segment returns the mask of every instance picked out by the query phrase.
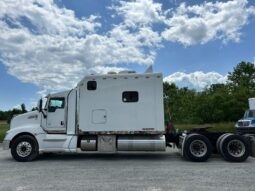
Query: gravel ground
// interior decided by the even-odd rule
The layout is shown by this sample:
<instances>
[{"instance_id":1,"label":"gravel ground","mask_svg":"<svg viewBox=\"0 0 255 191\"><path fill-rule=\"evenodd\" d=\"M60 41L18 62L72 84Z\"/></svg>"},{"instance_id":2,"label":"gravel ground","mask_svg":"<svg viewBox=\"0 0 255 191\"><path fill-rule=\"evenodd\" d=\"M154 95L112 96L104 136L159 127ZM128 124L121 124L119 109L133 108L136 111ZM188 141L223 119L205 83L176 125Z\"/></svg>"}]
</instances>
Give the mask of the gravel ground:
<instances>
[{"instance_id":1,"label":"gravel ground","mask_svg":"<svg viewBox=\"0 0 255 191\"><path fill-rule=\"evenodd\" d=\"M225 161L218 156L213 156L208 162L202 163L196 163L183 160L177 151L168 151L164 153L114 154L74 154L42 156L36 161L28 163L23 163L15 162L11 157L9 151L4 151L0 148L0 191L13 191L34 190L38 191L45 190L63 191L90 190L104 190L108 191L117 190L136 190L140 191L144 190L159 191L164 190L187 191L213 191L217 190L224 191L228 190L235 191L251 191L255 189L255 159L249 158L245 163L230 163Z\"/></svg>"}]
</instances>

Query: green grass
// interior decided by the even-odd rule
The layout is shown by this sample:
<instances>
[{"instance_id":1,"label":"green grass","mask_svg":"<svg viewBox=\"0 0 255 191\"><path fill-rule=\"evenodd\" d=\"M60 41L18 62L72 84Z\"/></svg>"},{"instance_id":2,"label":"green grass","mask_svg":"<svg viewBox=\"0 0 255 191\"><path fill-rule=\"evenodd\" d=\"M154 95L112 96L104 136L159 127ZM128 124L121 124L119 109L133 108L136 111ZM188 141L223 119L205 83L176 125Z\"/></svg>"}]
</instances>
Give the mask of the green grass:
<instances>
[{"instance_id":1,"label":"green grass","mask_svg":"<svg viewBox=\"0 0 255 191\"><path fill-rule=\"evenodd\" d=\"M235 126L234 128L235 123L233 122L228 122L226 123L219 123L203 124L175 124L175 128L182 132L182 131L186 130L188 131L194 128L210 127L212 127L208 129L208 131L213 132L234 132L235 130Z\"/></svg>"},{"instance_id":2,"label":"green grass","mask_svg":"<svg viewBox=\"0 0 255 191\"><path fill-rule=\"evenodd\" d=\"M10 130L9 129L9 124L5 123L7 122L2 122L1 120L0 125L0 142L1 144L3 140L6 133L6 131Z\"/></svg>"}]
</instances>

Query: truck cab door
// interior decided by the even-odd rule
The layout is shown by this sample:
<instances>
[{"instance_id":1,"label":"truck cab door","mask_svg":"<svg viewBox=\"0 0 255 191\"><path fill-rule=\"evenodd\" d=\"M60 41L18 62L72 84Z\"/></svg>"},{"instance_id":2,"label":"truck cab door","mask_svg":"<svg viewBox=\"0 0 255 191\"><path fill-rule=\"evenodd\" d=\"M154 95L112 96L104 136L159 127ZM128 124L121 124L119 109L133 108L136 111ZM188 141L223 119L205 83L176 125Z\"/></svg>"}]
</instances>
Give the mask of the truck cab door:
<instances>
[{"instance_id":1,"label":"truck cab door","mask_svg":"<svg viewBox=\"0 0 255 191\"><path fill-rule=\"evenodd\" d=\"M46 123L46 131L48 131L50 133L65 133L66 131L65 117L66 105L66 101L64 97L51 97L48 102L47 114Z\"/></svg>"}]
</instances>

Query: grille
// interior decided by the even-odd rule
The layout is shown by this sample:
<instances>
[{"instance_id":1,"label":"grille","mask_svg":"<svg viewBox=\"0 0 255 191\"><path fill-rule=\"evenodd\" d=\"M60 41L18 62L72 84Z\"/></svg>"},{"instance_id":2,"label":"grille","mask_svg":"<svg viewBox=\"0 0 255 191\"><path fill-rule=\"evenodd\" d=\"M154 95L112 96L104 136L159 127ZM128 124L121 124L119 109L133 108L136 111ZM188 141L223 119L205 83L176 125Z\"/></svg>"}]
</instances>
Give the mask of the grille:
<instances>
[{"instance_id":1,"label":"grille","mask_svg":"<svg viewBox=\"0 0 255 191\"><path fill-rule=\"evenodd\" d=\"M250 122L248 121L240 121L242 122L238 122L238 126L242 127L246 127L249 126Z\"/></svg>"}]
</instances>

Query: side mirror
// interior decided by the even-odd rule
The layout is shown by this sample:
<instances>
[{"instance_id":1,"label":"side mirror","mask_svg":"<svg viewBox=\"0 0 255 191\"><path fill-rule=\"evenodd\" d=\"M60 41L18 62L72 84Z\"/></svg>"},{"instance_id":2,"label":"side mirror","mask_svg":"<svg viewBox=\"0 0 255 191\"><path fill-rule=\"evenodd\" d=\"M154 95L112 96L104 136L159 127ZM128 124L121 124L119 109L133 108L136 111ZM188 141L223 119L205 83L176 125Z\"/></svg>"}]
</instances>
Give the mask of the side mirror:
<instances>
[{"instance_id":1,"label":"side mirror","mask_svg":"<svg viewBox=\"0 0 255 191\"><path fill-rule=\"evenodd\" d=\"M43 108L43 102L42 97L38 102L38 103L37 107L39 112L42 112L43 117L46 118L47 116L44 112L42 106Z\"/></svg>"},{"instance_id":2,"label":"side mirror","mask_svg":"<svg viewBox=\"0 0 255 191\"><path fill-rule=\"evenodd\" d=\"M41 112L42 112L42 105L43 103L42 98L38 101L38 105L37 108L38 106L38 111Z\"/></svg>"}]
</instances>

